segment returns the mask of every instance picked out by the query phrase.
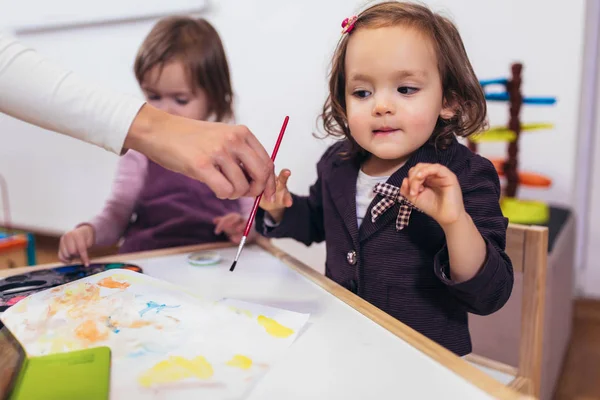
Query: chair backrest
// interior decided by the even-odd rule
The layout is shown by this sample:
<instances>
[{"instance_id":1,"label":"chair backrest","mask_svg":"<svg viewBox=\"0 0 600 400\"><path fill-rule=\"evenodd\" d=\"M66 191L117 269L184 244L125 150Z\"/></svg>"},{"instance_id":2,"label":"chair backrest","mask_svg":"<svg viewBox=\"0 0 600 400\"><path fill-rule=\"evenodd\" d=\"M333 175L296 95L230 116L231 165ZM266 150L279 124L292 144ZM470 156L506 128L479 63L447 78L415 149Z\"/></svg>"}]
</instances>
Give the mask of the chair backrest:
<instances>
[{"instance_id":1,"label":"chair backrest","mask_svg":"<svg viewBox=\"0 0 600 400\"><path fill-rule=\"evenodd\" d=\"M515 278L515 284L511 298L507 304L496 313L489 316L469 315L469 322L473 343L474 354L466 356L470 361L489 369L515 377L509 386L526 394L540 398L542 357L543 353L543 334L548 244L548 229L544 227L509 224L507 235L506 251L512 261Z\"/></svg>"},{"instance_id":2,"label":"chair backrest","mask_svg":"<svg viewBox=\"0 0 600 400\"><path fill-rule=\"evenodd\" d=\"M544 315L548 250L548 228L546 227L510 224L507 234L506 251L512 261L515 273L519 272L523 274L523 284L521 326L521 334L519 342L519 349L518 376L528 381L529 387L528 392L536 397L540 396L542 360Z\"/></svg>"}]
</instances>

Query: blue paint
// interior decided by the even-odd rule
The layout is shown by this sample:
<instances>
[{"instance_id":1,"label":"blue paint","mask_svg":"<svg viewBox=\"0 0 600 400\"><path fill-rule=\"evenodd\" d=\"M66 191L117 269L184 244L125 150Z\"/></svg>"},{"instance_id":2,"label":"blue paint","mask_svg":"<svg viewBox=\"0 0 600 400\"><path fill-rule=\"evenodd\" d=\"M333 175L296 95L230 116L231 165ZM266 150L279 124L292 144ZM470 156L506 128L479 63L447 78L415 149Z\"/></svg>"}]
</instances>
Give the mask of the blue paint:
<instances>
[{"instance_id":1,"label":"blue paint","mask_svg":"<svg viewBox=\"0 0 600 400\"><path fill-rule=\"evenodd\" d=\"M148 303L147 301L147 307L139 312L140 316L141 317L142 317L148 312L154 310L156 310L156 314L157 314L162 310L166 309L167 308L178 308L179 306L180 305L172 306L168 306L165 304L159 304L153 301L149 301Z\"/></svg>"},{"instance_id":2,"label":"blue paint","mask_svg":"<svg viewBox=\"0 0 600 400\"><path fill-rule=\"evenodd\" d=\"M120 332L120 329L113 325L111 321L111 317L109 316L108 315L106 326L110 329L116 334Z\"/></svg>"},{"instance_id":3,"label":"blue paint","mask_svg":"<svg viewBox=\"0 0 600 400\"><path fill-rule=\"evenodd\" d=\"M135 358L143 356L146 354L144 351L139 351L132 353L131 353L127 355L131 358Z\"/></svg>"}]
</instances>

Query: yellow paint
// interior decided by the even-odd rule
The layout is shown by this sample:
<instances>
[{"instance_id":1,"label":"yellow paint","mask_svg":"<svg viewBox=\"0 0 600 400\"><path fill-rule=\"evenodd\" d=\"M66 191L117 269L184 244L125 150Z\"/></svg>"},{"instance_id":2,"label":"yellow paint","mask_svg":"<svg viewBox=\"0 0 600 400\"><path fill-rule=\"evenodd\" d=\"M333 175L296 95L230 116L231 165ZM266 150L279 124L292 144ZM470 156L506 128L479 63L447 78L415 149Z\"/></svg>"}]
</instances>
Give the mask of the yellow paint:
<instances>
[{"instance_id":1,"label":"yellow paint","mask_svg":"<svg viewBox=\"0 0 600 400\"><path fill-rule=\"evenodd\" d=\"M251 368L252 364L252 359L242 355L235 355L227 364L228 366L235 367L246 370Z\"/></svg>"},{"instance_id":2,"label":"yellow paint","mask_svg":"<svg viewBox=\"0 0 600 400\"><path fill-rule=\"evenodd\" d=\"M280 338L286 338L293 334L294 330L291 329L280 324L275 320L262 315L257 318L259 324L264 327L268 334L275 337Z\"/></svg>"},{"instance_id":3,"label":"yellow paint","mask_svg":"<svg viewBox=\"0 0 600 400\"><path fill-rule=\"evenodd\" d=\"M167 359L158 363L141 375L138 379L139 384L145 387L149 387L155 384L160 384L171 383L190 378L207 379L213 376L214 371L210 363L208 363L204 357L200 356L190 359L179 356L172 356Z\"/></svg>"},{"instance_id":4,"label":"yellow paint","mask_svg":"<svg viewBox=\"0 0 600 400\"><path fill-rule=\"evenodd\" d=\"M66 288L63 295L59 297L54 300L57 305L73 305L77 304L86 303L97 302L100 298L100 290L98 286L85 283L80 283L67 288Z\"/></svg>"},{"instance_id":5,"label":"yellow paint","mask_svg":"<svg viewBox=\"0 0 600 400\"><path fill-rule=\"evenodd\" d=\"M130 286L130 284L126 282L122 282L116 281L111 277L107 277L98 282L98 286L101 286L106 288L119 289L125 289Z\"/></svg>"},{"instance_id":6,"label":"yellow paint","mask_svg":"<svg viewBox=\"0 0 600 400\"><path fill-rule=\"evenodd\" d=\"M30 298L28 297L20 301L14 306L13 305L14 312L19 313L23 313L27 311L28 299Z\"/></svg>"}]
</instances>

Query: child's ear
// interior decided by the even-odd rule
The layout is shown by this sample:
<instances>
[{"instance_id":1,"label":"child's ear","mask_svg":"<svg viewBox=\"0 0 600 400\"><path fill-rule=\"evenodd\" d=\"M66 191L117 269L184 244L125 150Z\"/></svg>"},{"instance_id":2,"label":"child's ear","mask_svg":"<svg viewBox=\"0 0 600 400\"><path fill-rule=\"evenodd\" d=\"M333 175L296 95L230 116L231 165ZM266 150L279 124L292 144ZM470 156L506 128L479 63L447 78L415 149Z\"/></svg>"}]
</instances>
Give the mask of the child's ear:
<instances>
[{"instance_id":1,"label":"child's ear","mask_svg":"<svg viewBox=\"0 0 600 400\"><path fill-rule=\"evenodd\" d=\"M444 108L443 107L440 113L440 117L445 120L449 120L453 118L455 116L455 112L454 109L447 107Z\"/></svg>"},{"instance_id":2,"label":"child's ear","mask_svg":"<svg viewBox=\"0 0 600 400\"><path fill-rule=\"evenodd\" d=\"M457 105L457 101L455 99L451 98L445 98L443 101L443 106L440 112L440 117L445 120L449 120L453 118L456 114L456 111L458 107Z\"/></svg>"}]
</instances>

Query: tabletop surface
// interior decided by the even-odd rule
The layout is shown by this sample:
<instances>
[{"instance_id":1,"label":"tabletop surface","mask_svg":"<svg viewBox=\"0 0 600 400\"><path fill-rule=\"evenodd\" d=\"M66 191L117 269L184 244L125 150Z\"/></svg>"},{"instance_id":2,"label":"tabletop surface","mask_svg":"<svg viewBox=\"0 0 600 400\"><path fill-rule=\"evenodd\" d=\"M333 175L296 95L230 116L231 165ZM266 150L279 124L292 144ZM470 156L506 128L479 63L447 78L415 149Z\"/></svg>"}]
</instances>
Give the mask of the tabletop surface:
<instances>
[{"instance_id":1,"label":"tabletop surface","mask_svg":"<svg viewBox=\"0 0 600 400\"><path fill-rule=\"evenodd\" d=\"M189 288L208 299L232 298L298 312L310 314L309 322L284 357L277 361L251 392L249 399L396 399L400 398L423 399L434 399L446 397L466 399L516 398L520 397L500 383L477 371L468 362L448 353L445 349L432 347L434 356L436 351L442 353L443 357L431 357L420 350L431 345L429 340L417 334L412 334L404 341L401 334L395 334L367 316L368 312L360 311L318 284L315 278L309 278L266 250L256 245L247 245L234 272L228 271L237 248L221 248L216 250L223 259L217 266L192 266L187 261L188 252L162 255L149 254L128 255L126 260L143 268L145 274ZM368 304L362 307L374 309L376 314L381 312Z\"/></svg>"}]
</instances>

